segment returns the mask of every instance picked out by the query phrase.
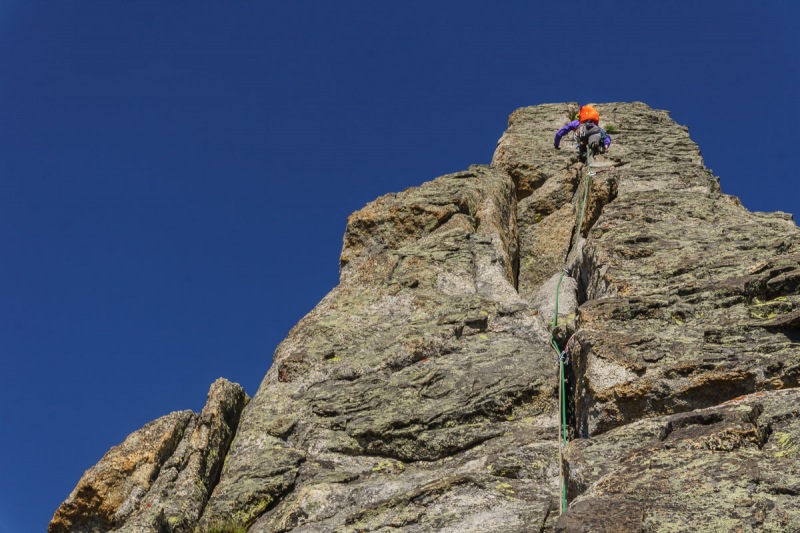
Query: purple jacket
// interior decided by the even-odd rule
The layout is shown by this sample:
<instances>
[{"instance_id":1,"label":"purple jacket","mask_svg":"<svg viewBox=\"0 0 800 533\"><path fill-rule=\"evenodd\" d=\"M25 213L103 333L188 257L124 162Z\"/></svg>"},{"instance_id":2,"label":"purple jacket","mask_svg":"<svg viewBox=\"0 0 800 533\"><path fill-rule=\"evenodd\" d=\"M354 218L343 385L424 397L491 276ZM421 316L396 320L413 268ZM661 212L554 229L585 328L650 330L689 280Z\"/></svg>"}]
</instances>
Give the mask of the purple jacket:
<instances>
[{"instance_id":1,"label":"purple jacket","mask_svg":"<svg viewBox=\"0 0 800 533\"><path fill-rule=\"evenodd\" d=\"M554 143L554 147L558 148L562 137L568 132L576 130L580 126L580 121L576 119L559 129L555 136ZM611 143L611 138L601 127L601 130L604 136L604 144L607 149Z\"/></svg>"}]
</instances>

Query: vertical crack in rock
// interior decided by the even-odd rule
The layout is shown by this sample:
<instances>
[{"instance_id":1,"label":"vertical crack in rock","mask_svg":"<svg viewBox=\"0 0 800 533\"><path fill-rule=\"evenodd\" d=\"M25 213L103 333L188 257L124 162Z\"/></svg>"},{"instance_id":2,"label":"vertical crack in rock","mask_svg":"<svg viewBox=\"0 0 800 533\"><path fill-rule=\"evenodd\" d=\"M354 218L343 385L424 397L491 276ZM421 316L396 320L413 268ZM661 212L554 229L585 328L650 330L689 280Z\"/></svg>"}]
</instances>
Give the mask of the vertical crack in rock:
<instances>
[{"instance_id":1,"label":"vertical crack in rock","mask_svg":"<svg viewBox=\"0 0 800 533\"><path fill-rule=\"evenodd\" d=\"M625 160L602 157L593 159L591 180L587 175L587 167L577 162L575 155L565 148L563 152L555 152L551 146L552 133L576 111L576 106L541 106L519 110L512 115L507 131L500 140L493 162L512 176L517 189L520 244L520 256L525 258L520 266L518 288L520 295L530 300L546 319L555 313L555 293L560 279L559 304L559 327L552 333L561 350L576 328L575 311L586 299L586 288L590 275L587 271L582 252L588 234L601 215L604 206L615 199L617 194L618 168L627 164ZM565 375L568 397L573 399L577 376L573 366L567 366ZM573 429L575 417L575 400L567 403L567 417ZM542 124L550 124L551 130L544 136L541 131ZM562 267L568 275L561 277Z\"/></svg>"}]
</instances>

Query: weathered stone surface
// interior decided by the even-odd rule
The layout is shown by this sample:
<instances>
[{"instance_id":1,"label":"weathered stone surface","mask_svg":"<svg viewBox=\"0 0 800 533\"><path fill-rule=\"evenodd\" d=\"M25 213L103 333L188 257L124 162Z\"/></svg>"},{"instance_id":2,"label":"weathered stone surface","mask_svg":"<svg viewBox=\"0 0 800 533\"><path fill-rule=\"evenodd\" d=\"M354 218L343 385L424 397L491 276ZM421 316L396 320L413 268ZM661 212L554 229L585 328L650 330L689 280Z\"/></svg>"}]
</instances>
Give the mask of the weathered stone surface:
<instances>
[{"instance_id":1,"label":"weathered stone surface","mask_svg":"<svg viewBox=\"0 0 800 533\"><path fill-rule=\"evenodd\" d=\"M800 389L755 393L721 406L639 421L610 431L593 439L578 439L571 442L564 457L569 469L571 509L558 520L556 531L574 532L615 530L622 531L760 531L787 532L800 529Z\"/></svg>"},{"instance_id":2,"label":"weathered stone surface","mask_svg":"<svg viewBox=\"0 0 800 533\"><path fill-rule=\"evenodd\" d=\"M120 445L114 448L95 466L86 472L69 498L59 507L49 527L49 532L97 532L118 531L122 532L169 531L177 533L192 530L206 503L210 489L218 478L221 466L247 398L240 386L221 379L211 385L207 404L199 416L189 411L176 412L150 423L130 436Z\"/></svg>"},{"instance_id":3,"label":"weathered stone surface","mask_svg":"<svg viewBox=\"0 0 800 533\"><path fill-rule=\"evenodd\" d=\"M349 218L342 251L340 284L297 324L279 347L257 394L244 410L224 465L208 450L226 448L234 422L207 424L189 413L171 415L141 430L140 441L108 456L148 456L126 471L125 460L101 461L56 514L51 531L79 523L127 531L226 531L274 532L441 531L792 531L798 529L797 412L800 371L800 232L788 214L749 213L735 198L722 194L685 128L642 103L597 105L605 124L616 127L611 152L593 160L591 180L567 138L558 152L552 148L553 133L577 112L577 104L550 104L516 110L489 166L476 166L376 200ZM562 463L559 458L558 365L550 334L562 349L572 338L566 388L569 444ZM558 518L562 466L566 474L570 507ZM551 330L559 281L558 326Z\"/></svg>"}]
</instances>

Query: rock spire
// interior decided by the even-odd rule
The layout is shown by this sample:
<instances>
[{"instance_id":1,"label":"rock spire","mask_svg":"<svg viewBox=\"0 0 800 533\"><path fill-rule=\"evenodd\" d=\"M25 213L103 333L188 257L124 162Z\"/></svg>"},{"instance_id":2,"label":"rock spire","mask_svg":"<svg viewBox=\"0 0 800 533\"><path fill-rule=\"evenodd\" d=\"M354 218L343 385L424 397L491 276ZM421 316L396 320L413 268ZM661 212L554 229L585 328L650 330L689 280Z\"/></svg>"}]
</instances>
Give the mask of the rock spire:
<instances>
[{"instance_id":1,"label":"rock spire","mask_svg":"<svg viewBox=\"0 0 800 533\"><path fill-rule=\"evenodd\" d=\"M682 531L687 530L800 531L800 231L787 213L751 213L734 197L723 194L685 128L641 102L597 105L604 126L615 126L611 152L596 159L581 227L577 227L586 171L565 138L560 151L552 150L553 133L576 113L577 104L547 104L513 112L490 165L476 166L376 200L349 217L342 247L340 284L288 333L256 395L249 401L240 387L221 380L213 385L203 413L175 412L145 426L89 469L51 521L50 532L141 531L357 532L368 531ZM558 363L550 335L562 346L572 337L566 396L569 445L559 444ZM559 296L559 328L551 333L557 277L566 269ZM565 475L569 509L560 516L560 473Z\"/></svg>"}]
</instances>

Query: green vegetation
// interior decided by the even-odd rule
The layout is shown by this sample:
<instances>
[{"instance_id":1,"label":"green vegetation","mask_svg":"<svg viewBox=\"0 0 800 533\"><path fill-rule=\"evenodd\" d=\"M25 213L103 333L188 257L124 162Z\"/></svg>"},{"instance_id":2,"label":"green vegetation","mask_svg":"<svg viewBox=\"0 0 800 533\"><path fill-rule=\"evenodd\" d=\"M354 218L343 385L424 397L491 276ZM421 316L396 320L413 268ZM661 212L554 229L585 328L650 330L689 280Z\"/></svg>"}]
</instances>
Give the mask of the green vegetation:
<instances>
[{"instance_id":1,"label":"green vegetation","mask_svg":"<svg viewBox=\"0 0 800 533\"><path fill-rule=\"evenodd\" d=\"M609 124L603 129L609 134L614 134L619 133L619 129L614 125L613 124Z\"/></svg>"}]
</instances>

